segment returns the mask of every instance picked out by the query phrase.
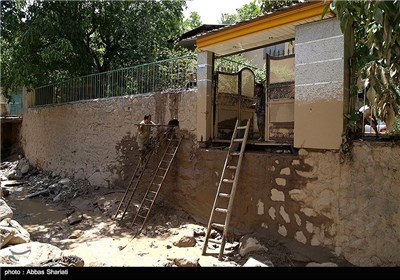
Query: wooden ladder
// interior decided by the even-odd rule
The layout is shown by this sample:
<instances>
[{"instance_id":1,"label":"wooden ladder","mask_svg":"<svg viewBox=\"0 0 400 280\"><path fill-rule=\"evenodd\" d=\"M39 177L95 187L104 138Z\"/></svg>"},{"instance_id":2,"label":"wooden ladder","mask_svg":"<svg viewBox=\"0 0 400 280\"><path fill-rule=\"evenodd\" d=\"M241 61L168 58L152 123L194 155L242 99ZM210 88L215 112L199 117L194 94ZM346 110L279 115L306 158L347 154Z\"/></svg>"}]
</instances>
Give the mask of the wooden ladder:
<instances>
[{"instance_id":1,"label":"wooden ladder","mask_svg":"<svg viewBox=\"0 0 400 280\"><path fill-rule=\"evenodd\" d=\"M169 138L166 139L167 142L165 151L159 163L144 197L137 211L132 223L133 226L139 226L139 230L136 232L135 236L140 233L144 226L148 218L149 214L156 199L158 195L164 181L167 175L171 165L183 138L183 135L179 137L175 137L175 133L170 133Z\"/></svg>"},{"instance_id":2,"label":"wooden ladder","mask_svg":"<svg viewBox=\"0 0 400 280\"><path fill-rule=\"evenodd\" d=\"M114 219L119 219L121 222L128 210L130 206L134 196L136 190L140 183L143 174L147 166L150 159L155 152L158 148L159 144L169 137L169 136L173 131L177 127L173 126L164 131L159 133L154 141L151 145L151 147L148 152L144 155L144 159L139 161L131 180L118 207L114 216Z\"/></svg>"},{"instance_id":3,"label":"wooden ladder","mask_svg":"<svg viewBox=\"0 0 400 280\"><path fill-rule=\"evenodd\" d=\"M150 151L150 152L146 154L144 160L140 161L139 162L137 166L130 182L118 207L116 212L114 216L114 219L119 219L121 222L127 212L132 201L134 195L137 188L151 156L153 154L153 150Z\"/></svg>"},{"instance_id":4,"label":"wooden ladder","mask_svg":"<svg viewBox=\"0 0 400 280\"><path fill-rule=\"evenodd\" d=\"M205 255L207 251L208 242L216 243L220 245L220 250L218 259L221 261L223 255L228 233L230 220L236 188L238 183L241 166L250 126L250 118L245 126L239 126L239 120L237 120L231 140L230 145L224 165L210 216L202 254ZM223 235L221 241L210 239L211 229L223 230ZM240 152L236 151L241 143ZM243 132L244 129L244 136L238 132Z\"/></svg>"}]
</instances>

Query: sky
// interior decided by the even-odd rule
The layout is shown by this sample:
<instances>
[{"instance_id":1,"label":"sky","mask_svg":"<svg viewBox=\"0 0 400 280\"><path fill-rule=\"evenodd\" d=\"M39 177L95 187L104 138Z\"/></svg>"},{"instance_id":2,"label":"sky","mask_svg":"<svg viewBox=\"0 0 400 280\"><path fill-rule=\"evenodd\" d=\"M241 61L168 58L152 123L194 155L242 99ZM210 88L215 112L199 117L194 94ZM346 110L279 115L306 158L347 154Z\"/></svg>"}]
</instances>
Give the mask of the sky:
<instances>
[{"instance_id":1,"label":"sky","mask_svg":"<svg viewBox=\"0 0 400 280\"><path fill-rule=\"evenodd\" d=\"M187 4L188 8L184 11L185 19L189 16L191 12L195 11L199 13L201 20L204 24L217 24L221 17L221 13L227 13L231 14L236 12L236 9L241 7L245 4L253 2L253 0L187 0Z\"/></svg>"}]
</instances>

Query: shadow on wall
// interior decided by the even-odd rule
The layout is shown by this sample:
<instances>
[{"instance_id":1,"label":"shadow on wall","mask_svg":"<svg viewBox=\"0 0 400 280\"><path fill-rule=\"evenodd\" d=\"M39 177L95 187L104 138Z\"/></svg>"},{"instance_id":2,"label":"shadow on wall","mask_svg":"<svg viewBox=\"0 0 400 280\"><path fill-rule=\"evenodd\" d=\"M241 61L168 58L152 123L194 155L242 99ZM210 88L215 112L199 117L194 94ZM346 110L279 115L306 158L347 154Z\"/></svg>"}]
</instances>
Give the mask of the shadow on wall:
<instances>
[{"instance_id":1,"label":"shadow on wall","mask_svg":"<svg viewBox=\"0 0 400 280\"><path fill-rule=\"evenodd\" d=\"M131 133L127 133L127 135L122 138L120 142L117 143L115 147L118 155L118 164L110 167L110 172L114 173L113 184L111 185L117 186L126 187L134 172L139 160L138 146L137 144L135 135L131 135Z\"/></svg>"}]
</instances>

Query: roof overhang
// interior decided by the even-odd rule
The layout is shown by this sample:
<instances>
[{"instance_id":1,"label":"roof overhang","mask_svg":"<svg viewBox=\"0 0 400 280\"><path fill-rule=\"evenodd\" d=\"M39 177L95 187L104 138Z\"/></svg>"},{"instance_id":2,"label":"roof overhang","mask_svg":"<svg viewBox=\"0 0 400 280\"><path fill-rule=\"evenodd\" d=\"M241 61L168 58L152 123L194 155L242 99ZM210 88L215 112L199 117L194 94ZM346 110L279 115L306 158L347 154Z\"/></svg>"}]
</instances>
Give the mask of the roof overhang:
<instances>
[{"instance_id":1,"label":"roof overhang","mask_svg":"<svg viewBox=\"0 0 400 280\"><path fill-rule=\"evenodd\" d=\"M325 3L321 2L312 2L304 3L292 6L273 13L267 14L248 21L243 22L212 32L206 34L197 38L196 42L198 50L205 51L209 51L214 53L218 56L222 56L241 52L280 42L287 41L295 37L295 26L302 24L317 21L322 19L322 14L325 7L329 2ZM335 15L328 10L324 18L332 17Z\"/></svg>"}]
</instances>

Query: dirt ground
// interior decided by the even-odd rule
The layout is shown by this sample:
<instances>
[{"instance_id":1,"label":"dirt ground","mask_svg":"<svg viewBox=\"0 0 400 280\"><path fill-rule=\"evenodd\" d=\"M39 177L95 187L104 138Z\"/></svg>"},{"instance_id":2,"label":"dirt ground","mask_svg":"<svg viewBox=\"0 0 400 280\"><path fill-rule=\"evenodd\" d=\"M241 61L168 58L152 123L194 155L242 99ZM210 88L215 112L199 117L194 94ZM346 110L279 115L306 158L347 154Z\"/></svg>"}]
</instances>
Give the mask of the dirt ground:
<instances>
[{"instance_id":1,"label":"dirt ground","mask_svg":"<svg viewBox=\"0 0 400 280\"><path fill-rule=\"evenodd\" d=\"M17 180L18 184L5 185L2 181L3 188L10 192L4 199L14 212L13 219L19 222L31 235L31 240L52 244L63 250L65 255L76 255L83 259L86 266L98 267L115 266L141 267L146 266L175 266L177 259L185 258L191 260L198 260L198 265L203 267L216 266L242 266L250 257L270 266L304 266L312 262L320 264L328 262L343 266L350 265L343 260L335 257L327 251L303 246L297 242L263 236L257 238L268 250L253 252L242 257L239 253L239 242L240 236L234 238L226 246L224 261L220 262L217 257L219 249L209 243L208 255L203 256L202 251L204 236L206 229L205 225L199 224L182 210L172 208L164 202L157 201L150 214L149 219L143 231L133 239L135 229L129 226L133 216L129 215L121 222L112 218L124 193L124 189L101 189L93 187L85 180L75 181L71 180L65 185L58 183L62 178L33 168L24 176ZM181 236L191 234L195 236L196 244L192 247L176 247L174 242L179 240ZM0 173L3 176L11 166L9 162L2 162ZM29 198L31 194L46 190L51 190L43 194ZM57 191L50 186L57 186ZM216 231L217 238L221 235ZM75 221L70 220L75 217Z\"/></svg>"}]
</instances>

